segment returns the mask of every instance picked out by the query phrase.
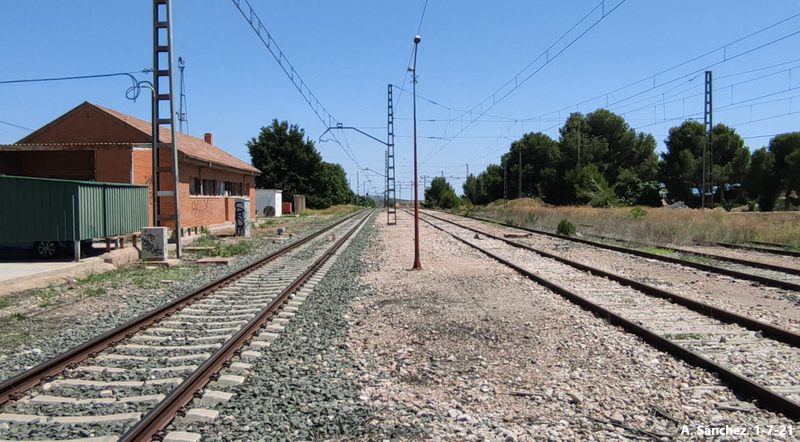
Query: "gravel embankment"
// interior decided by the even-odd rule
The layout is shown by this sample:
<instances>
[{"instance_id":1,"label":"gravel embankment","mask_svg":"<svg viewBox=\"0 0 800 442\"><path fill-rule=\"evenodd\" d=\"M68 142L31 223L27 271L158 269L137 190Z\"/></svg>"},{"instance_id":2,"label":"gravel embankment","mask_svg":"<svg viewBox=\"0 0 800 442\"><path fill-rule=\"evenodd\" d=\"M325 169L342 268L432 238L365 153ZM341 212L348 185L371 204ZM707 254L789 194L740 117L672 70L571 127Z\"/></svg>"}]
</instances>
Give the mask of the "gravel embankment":
<instances>
[{"instance_id":1,"label":"gravel embankment","mask_svg":"<svg viewBox=\"0 0 800 442\"><path fill-rule=\"evenodd\" d=\"M421 222L423 272L407 272L413 260L413 230L408 215L400 214L397 227L378 229L378 236L384 245L380 263L364 279L375 288L374 294L354 305L357 325L350 334L356 358L367 367L371 378L363 393L376 410L375 425L404 430L407 440L423 434L430 440L550 441L589 440L697 440L697 427L730 425L755 430L755 425L798 425L783 417L757 408L740 400L712 374L685 364L597 317ZM769 440L764 436L717 440ZM685 424L691 436L677 437Z\"/></svg>"},{"instance_id":2,"label":"gravel embankment","mask_svg":"<svg viewBox=\"0 0 800 442\"><path fill-rule=\"evenodd\" d=\"M360 260L367 252L374 228L369 220L362 230L352 241L277 339L266 349L263 357L251 362L252 367L243 384L230 390L235 396L230 402L217 404L214 408L220 412L217 422L208 424L173 424L169 428L202 433L203 442L247 440L260 441L333 440L380 440L381 427L368 424L373 420L375 410L361 399L363 388L369 377L360 361L353 359L347 335L353 321L348 303L366 295L370 289L354 280L371 267Z\"/></svg>"},{"instance_id":3,"label":"gravel embankment","mask_svg":"<svg viewBox=\"0 0 800 442\"><path fill-rule=\"evenodd\" d=\"M112 290L102 298L91 298L82 300L77 303L62 306L63 316L55 315L51 318L39 321L26 321L20 326L33 337L24 348L0 348L0 381L6 380L19 373L51 358L169 302L185 295L209 283L258 260L324 226L334 222L341 218L336 218L322 225L301 224L293 230L294 238L282 243L266 243L259 247L251 254L237 257L229 266L217 266L200 269L185 282L165 286L160 289L142 289L132 286L127 286Z\"/></svg>"}]
</instances>

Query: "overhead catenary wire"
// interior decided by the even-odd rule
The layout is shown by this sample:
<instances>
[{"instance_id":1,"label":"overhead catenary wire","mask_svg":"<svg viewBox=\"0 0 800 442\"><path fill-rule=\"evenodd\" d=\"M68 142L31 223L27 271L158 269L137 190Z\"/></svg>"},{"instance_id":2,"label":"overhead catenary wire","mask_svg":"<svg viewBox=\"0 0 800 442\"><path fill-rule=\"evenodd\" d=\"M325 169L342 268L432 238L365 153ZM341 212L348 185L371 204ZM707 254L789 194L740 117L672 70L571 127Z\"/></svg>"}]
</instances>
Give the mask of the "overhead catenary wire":
<instances>
[{"instance_id":1,"label":"overhead catenary wire","mask_svg":"<svg viewBox=\"0 0 800 442\"><path fill-rule=\"evenodd\" d=\"M317 98L287 58L250 4L248 0L231 0L234 4L287 76L307 103L317 117L326 128L336 127L340 124ZM342 149L360 171L364 171L352 151L345 137L345 145L339 141L335 134L330 133L334 140ZM245 12L243 5L247 8L249 12Z\"/></svg>"},{"instance_id":2,"label":"overhead catenary wire","mask_svg":"<svg viewBox=\"0 0 800 442\"><path fill-rule=\"evenodd\" d=\"M605 8L606 0L603 0L553 43L518 73L489 96L477 105L470 109L470 113L477 112L478 116L471 120L445 144L428 155L424 164L440 152L477 120L529 80L574 44L627 1L622 0L607 12ZM559 50L552 55L550 53L554 48L582 23L599 10L603 11L601 16ZM527 70L544 58L544 63L525 76ZM486 110L483 107L484 103L488 103L490 99L492 104L487 104ZM506 92L500 95L506 87L511 88Z\"/></svg>"}]
</instances>

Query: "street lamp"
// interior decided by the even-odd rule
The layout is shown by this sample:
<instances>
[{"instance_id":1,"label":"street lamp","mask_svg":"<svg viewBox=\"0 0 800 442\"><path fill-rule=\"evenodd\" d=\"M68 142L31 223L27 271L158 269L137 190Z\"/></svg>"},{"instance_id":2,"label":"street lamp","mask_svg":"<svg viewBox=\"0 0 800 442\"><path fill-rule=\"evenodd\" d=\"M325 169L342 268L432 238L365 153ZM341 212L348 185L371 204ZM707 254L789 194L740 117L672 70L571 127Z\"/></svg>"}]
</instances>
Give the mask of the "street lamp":
<instances>
[{"instance_id":1,"label":"street lamp","mask_svg":"<svg viewBox=\"0 0 800 442\"><path fill-rule=\"evenodd\" d=\"M417 51L418 45L421 41L420 36L416 35L414 39L415 46L414 49L414 57L413 66L408 69L412 72L413 94L413 117L414 147L414 211L415 217L414 221L415 237L415 258L412 270L421 270L419 246L419 216L418 193L418 177L417 154L417 129L416 106L416 88L417 80L416 69Z\"/></svg>"}]
</instances>

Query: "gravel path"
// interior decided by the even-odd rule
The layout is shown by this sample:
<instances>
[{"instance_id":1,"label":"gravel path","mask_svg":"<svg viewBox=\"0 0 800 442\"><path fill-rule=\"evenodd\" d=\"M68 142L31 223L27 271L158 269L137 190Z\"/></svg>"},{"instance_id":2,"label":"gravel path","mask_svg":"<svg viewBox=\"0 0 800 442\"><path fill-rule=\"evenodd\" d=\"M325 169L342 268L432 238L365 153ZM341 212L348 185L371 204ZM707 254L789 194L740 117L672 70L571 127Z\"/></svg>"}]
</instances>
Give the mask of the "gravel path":
<instances>
[{"instance_id":1,"label":"gravel path","mask_svg":"<svg viewBox=\"0 0 800 442\"><path fill-rule=\"evenodd\" d=\"M797 293L744 281L721 275L703 272L697 269L653 260L542 235L514 240L578 262L587 264L665 289L678 294L761 320L795 331L800 333L800 310L797 303ZM516 229L496 225L438 212L435 215L502 237L506 233L521 233Z\"/></svg>"},{"instance_id":2,"label":"gravel path","mask_svg":"<svg viewBox=\"0 0 800 442\"><path fill-rule=\"evenodd\" d=\"M192 277L185 282L170 285L163 289L139 289L130 286L111 291L101 298L86 298L70 304L66 304L43 320L37 321L23 321L18 327L31 336L30 341L23 347L0 349L0 381L7 379L46 360L66 351L158 307L187 294L223 276L258 260L324 226L337 221L340 217L327 220L323 223L301 223L293 230L294 238L282 243L265 243L251 254L237 257L232 265L195 269Z\"/></svg>"},{"instance_id":3,"label":"gravel path","mask_svg":"<svg viewBox=\"0 0 800 442\"><path fill-rule=\"evenodd\" d=\"M375 294L354 304L356 325L350 335L357 360L363 360L372 377L363 394L377 410L376 422L387 427L415 429L433 440L624 440L649 439L679 433L685 424L693 436L699 426L738 425L753 429L756 424L798 424L738 400L714 375L687 365L594 316L421 222L422 272L407 272L413 260L413 230L409 215L400 212L397 227L378 227L378 237L384 248L376 266L363 279L375 288Z\"/></svg>"}]
</instances>

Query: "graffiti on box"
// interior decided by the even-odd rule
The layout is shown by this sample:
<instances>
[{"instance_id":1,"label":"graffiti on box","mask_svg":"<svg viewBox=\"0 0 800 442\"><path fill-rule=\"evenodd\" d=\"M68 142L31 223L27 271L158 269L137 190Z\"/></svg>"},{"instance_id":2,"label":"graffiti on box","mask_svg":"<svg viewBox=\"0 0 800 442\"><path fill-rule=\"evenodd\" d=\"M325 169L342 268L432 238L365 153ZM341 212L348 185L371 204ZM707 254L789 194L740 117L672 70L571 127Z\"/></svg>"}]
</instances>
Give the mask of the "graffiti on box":
<instances>
[{"instance_id":1,"label":"graffiti on box","mask_svg":"<svg viewBox=\"0 0 800 442\"><path fill-rule=\"evenodd\" d=\"M235 236L249 236L250 230L250 223L248 215L247 204L243 201L240 200L235 202Z\"/></svg>"},{"instance_id":2,"label":"graffiti on box","mask_svg":"<svg viewBox=\"0 0 800 442\"><path fill-rule=\"evenodd\" d=\"M145 256L154 257L159 257L164 256L163 242L163 238L161 235L151 232L143 232L142 237L142 250Z\"/></svg>"}]
</instances>

